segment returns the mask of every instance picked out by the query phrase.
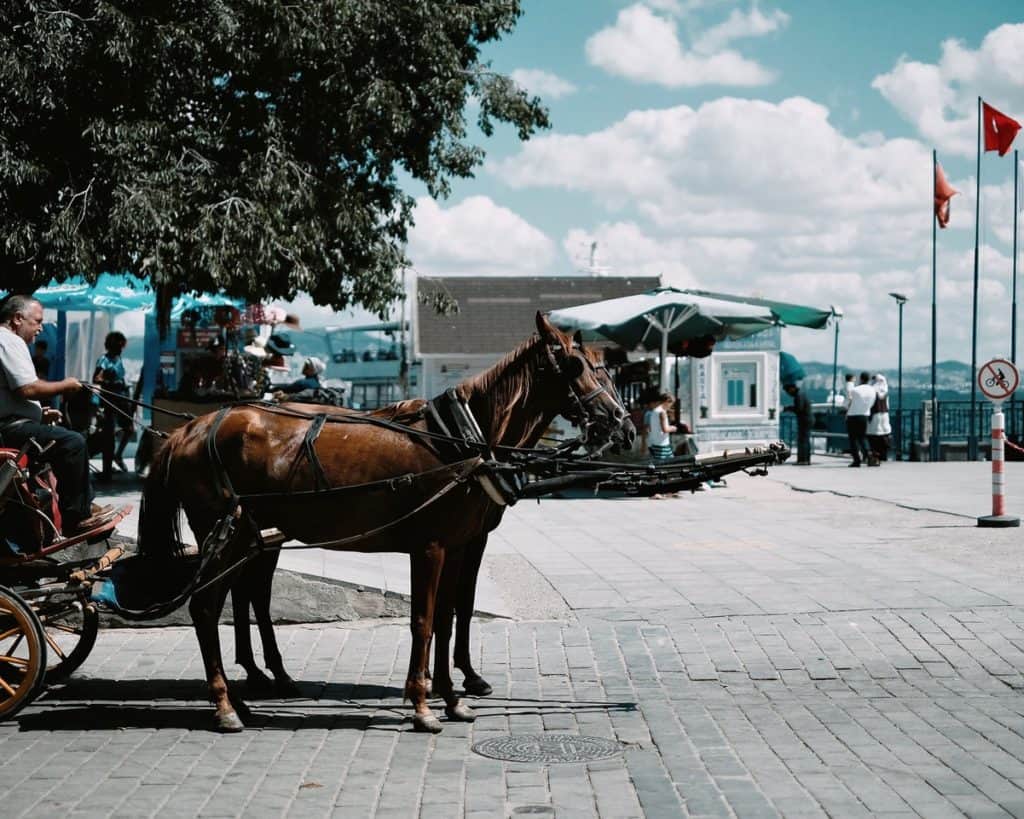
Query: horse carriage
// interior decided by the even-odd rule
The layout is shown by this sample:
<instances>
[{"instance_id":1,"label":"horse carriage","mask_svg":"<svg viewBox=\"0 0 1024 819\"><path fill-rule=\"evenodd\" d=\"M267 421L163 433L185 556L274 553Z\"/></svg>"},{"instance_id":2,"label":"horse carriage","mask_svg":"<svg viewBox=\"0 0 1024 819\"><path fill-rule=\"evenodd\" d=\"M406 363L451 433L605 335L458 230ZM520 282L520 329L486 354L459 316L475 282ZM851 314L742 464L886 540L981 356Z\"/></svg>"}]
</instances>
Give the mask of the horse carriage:
<instances>
[{"instance_id":1,"label":"horse carriage","mask_svg":"<svg viewBox=\"0 0 1024 819\"><path fill-rule=\"evenodd\" d=\"M219 731L237 731L243 728L228 690L217 626L228 590L232 591L239 661L252 678L269 682L252 660L248 612L251 603L278 692L293 688L276 647L269 612L272 576L285 541L299 541L301 548L406 553L410 556L412 648L404 694L413 702L413 728L437 733L443 725L428 706L428 696L441 697L448 720L471 721L475 718L451 681L451 661L465 676L465 693L485 696L491 688L470 663L469 630L478 571L489 532L499 524L505 508L522 498L537 498L581 487L606 495L643 496L686 489L739 470L760 470L789 456L783 445L695 462L690 458L649 466L597 460L610 448L630 448L636 432L598 356L537 314L537 333L490 369L431 400L406 401L371 412L304 405L255 402L231 406L193 420L170 435L154 461L143 493L137 554L128 555L113 533L129 509L111 509L96 529L65 539L53 512L54 484L40 452L0 450L0 547L6 539L11 554L0 556L0 719L9 717L38 695L47 682L65 678L85 660L96 638L100 606L133 619L151 619L187 602L197 634ZM580 432L579 438L556 447L537 446L556 415L565 416ZM178 529L182 510L200 546L186 554ZM58 560L58 553L88 543L103 554ZM431 644L434 651L433 674L428 667Z\"/></svg>"}]
</instances>

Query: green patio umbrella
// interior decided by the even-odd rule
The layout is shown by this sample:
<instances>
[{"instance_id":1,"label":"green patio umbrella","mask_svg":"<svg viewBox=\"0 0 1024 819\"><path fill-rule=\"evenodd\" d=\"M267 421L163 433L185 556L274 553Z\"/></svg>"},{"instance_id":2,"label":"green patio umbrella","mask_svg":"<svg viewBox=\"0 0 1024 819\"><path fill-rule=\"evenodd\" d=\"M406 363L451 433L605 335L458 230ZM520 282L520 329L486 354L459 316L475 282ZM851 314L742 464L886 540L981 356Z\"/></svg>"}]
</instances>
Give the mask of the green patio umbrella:
<instances>
[{"instance_id":1,"label":"green patio umbrella","mask_svg":"<svg viewBox=\"0 0 1024 819\"><path fill-rule=\"evenodd\" d=\"M595 332L629 349L659 350L661 357L661 389L668 388L668 350L683 341L709 335L719 338L740 338L763 330L777 323L771 310L764 306L714 298L670 287L662 287L640 294L601 301L553 311L548 315L553 324L563 330Z\"/></svg>"}]
</instances>

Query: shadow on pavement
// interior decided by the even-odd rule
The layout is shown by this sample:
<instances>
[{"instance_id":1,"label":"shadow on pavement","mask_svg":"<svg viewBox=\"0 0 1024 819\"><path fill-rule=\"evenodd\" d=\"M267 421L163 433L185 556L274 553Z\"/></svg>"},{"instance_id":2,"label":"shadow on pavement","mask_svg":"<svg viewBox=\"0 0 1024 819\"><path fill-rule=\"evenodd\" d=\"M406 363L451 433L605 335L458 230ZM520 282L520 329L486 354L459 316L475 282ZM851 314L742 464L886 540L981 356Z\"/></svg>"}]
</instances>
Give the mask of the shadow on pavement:
<instances>
[{"instance_id":1,"label":"shadow on pavement","mask_svg":"<svg viewBox=\"0 0 1024 819\"><path fill-rule=\"evenodd\" d=\"M108 730L134 728L176 728L186 730L214 730L213 707L200 700L206 685L204 680L130 680L114 681L95 678L75 680L46 692L29 711L15 718L20 731ZM303 696L296 699L249 699L242 683L235 685L235 705L246 727L268 730L297 730L320 729L365 731L395 728L411 722L412 709L403 699L403 689L392 686L306 682L298 684ZM636 702L592 701L552 701L495 697L467 700L480 719L524 715L550 715L558 713L635 712ZM433 698L432 707L442 709L442 702Z\"/></svg>"}]
</instances>

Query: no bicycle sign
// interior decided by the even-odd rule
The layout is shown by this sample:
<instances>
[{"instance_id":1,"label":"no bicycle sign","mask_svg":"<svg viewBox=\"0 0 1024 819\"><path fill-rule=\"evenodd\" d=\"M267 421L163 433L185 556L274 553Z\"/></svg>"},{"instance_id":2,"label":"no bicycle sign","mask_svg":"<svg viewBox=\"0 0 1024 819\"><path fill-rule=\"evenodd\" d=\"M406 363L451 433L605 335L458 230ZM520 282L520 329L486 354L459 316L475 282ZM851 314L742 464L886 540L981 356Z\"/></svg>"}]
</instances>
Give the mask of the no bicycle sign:
<instances>
[{"instance_id":1,"label":"no bicycle sign","mask_svg":"<svg viewBox=\"0 0 1024 819\"><path fill-rule=\"evenodd\" d=\"M997 358L987 362L980 367L977 377L978 386L984 395L994 402L1002 402L1010 397L1019 385L1020 376L1015 364L1005 359Z\"/></svg>"}]
</instances>

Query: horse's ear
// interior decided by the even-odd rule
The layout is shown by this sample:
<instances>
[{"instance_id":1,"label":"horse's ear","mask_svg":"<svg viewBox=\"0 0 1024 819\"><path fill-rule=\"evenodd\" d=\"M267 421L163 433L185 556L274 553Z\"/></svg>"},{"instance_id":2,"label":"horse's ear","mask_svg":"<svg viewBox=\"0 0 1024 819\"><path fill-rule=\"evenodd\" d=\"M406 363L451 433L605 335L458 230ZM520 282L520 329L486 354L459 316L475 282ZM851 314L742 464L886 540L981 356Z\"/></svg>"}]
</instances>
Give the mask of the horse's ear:
<instances>
[{"instance_id":1,"label":"horse's ear","mask_svg":"<svg viewBox=\"0 0 1024 819\"><path fill-rule=\"evenodd\" d=\"M536 314L536 324L537 330L541 338L548 342L557 342L564 345L564 341L561 334L548 319L547 315L539 310Z\"/></svg>"}]
</instances>

